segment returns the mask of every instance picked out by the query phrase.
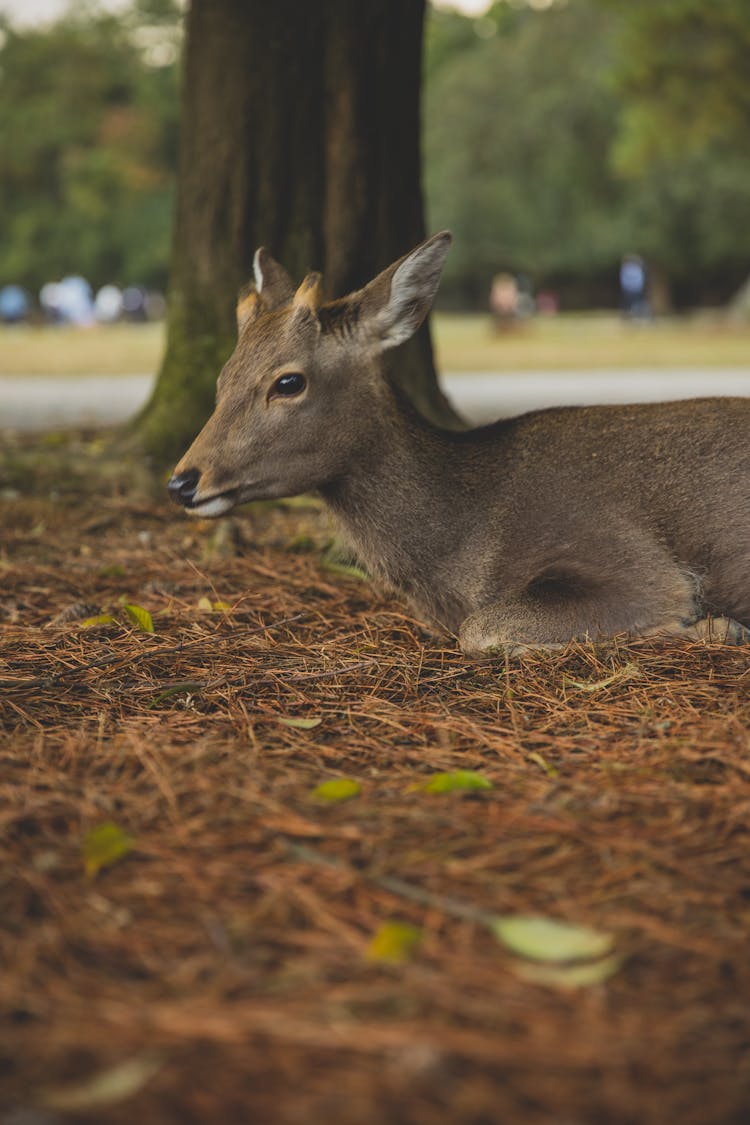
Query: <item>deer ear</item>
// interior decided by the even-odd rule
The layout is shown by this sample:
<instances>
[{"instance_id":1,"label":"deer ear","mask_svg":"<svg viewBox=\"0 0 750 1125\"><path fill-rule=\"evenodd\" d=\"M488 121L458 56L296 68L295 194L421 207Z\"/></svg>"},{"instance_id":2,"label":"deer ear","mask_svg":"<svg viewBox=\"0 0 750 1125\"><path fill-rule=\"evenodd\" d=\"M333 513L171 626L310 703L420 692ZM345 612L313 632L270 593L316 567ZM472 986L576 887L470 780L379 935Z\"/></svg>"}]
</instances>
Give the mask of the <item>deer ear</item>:
<instances>
[{"instance_id":1,"label":"deer ear","mask_svg":"<svg viewBox=\"0 0 750 1125\"><path fill-rule=\"evenodd\" d=\"M362 325L377 339L382 349L394 347L404 342L413 335L425 319L435 297L445 259L452 240L450 232L444 231L434 235L380 274L360 292Z\"/></svg>"},{"instance_id":2,"label":"deer ear","mask_svg":"<svg viewBox=\"0 0 750 1125\"><path fill-rule=\"evenodd\" d=\"M295 289L294 285L286 271L269 253L265 248L261 247L254 254L253 265L254 276L257 293L261 295L264 307L270 311L290 304L294 296Z\"/></svg>"}]
</instances>

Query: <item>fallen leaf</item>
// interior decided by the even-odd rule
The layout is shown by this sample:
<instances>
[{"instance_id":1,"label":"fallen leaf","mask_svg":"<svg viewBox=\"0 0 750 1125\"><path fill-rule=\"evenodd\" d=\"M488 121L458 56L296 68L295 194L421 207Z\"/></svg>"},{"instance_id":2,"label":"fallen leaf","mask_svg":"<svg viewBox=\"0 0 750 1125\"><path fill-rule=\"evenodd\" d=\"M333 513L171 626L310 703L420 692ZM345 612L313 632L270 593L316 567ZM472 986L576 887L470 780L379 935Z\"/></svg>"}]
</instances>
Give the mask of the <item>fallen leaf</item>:
<instances>
[{"instance_id":1,"label":"fallen leaf","mask_svg":"<svg viewBox=\"0 0 750 1125\"><path fill-rule=\"evenodd\" d=\"M616 954L602 959L565 965L518 963L513 966L513 970L517 976L532 983L568 989L573 989L593 986L602 983L614 975L622 967L623 959Z\"/></svg>"},{"instance_id":2,"label":"fallen leaf","mask_svg":"<svg viewBox=\"0 0 750 1125\"><path fill-rule=\"evenodd\" d=\"M111 866L133 850L136 842L134 838L112 821L106 821L91 829L84 838L83 847L84 868L86 875L93 878L101 869Z\"/></svg>"},{"instance_id":3,"label":"fallen leaf","mask_svg":"<svg viewBox=\"0 0 750 1125\"><path fill-rule=\"evenodd\" d=\"M153 634L154 630L153 620L149 611L137 605L126 603L123 607L125 612L130 620L140 631Z\"/></svg>"},{"instance_id":4,"label":"fallen leaf","mask_svg":"<svg viewBox=\"0 0 750 1125\"><path fill-rule=\"evenodd\" d=\"M491 927L497 939L514 952L531 960L549 963L558 963L602 957L610 952L615 941L612 936L586 926L580 926L543 917L518 915L494 917Z\"/></svg>"},{"instance_id":5,"label":"fallen leaf","mask_svg":"<svg viewBox=\"0 0 750 1125\"><path fill-rule=\"evenodd\" d=\"M565 685L587 693L599 691L618 683L640 678L642 674L637 664L630 662L606 678L596 681L577 681L567 677L563 678Z\"/></svg>"},{"instance_id":6,"label":"fallen leaf","mask_svg":"<svg viewBox=\"0 0 750 1125\"><path fill-rule=\"evenodd\" d=\"M305 730L312 729L321 724L322 719L318 717L308 718L279 717L277 721L281 724L294 729L300 729Z\"/></svg>"},{"instance_id":7,"label":"fallen leaf","mask_svg":"<svg viewBox=\"0 0 750 1125\"><path fill-rule=\"evenodd\" d=\"M113 615L105 613L88 617L81 622L81 628L85 629L92 628L101 627L106 625L117 624L116 618Z\"/></svg>"},{"instance_id":8,"label":"fallen leaf","mask_svg":"<svg viewBox=\"0 0 750 1125\"><path fill-rule=\"evenodd\" d=\"M98 578L122 578L126 576L126 570L121 564L116 563L104 565L100 568L97 574Z\"/></svg>"},{"instance_id":9,"label":"fallen leaf","mask_svg":"<svg viewBox=\"0 0 750 1125\"><path fill-rule=\"evenodd\" d=\"M359 795L362 790L360 783L351 778L339 778L322 782L313 789L311 795L317 800L327 803L336 803L346 801Z\"/></svg>"},{"instance_id":10,"label":"fallen leaf","mask_svg":"<svg viewBox=\"0 0 750 1125\"><path fill-rule=\"evenodd\" d=\"M468 769L437 773L426 782L416 784L412 789L418 789L431 794L440 794L461 791L471 791L488 790L493 787L490 781L477 772Z\"/></svg>"},{"instance_id":11,"label":"fallen leaf","mask_svg":"<svg viewBox=\"0 0 750 1125\"><path fill-rule=\"evenodd\" d=\"M159 692L151 701L148 705L148 709L153 709L165 700L178 695L187 693L192 694L201 691L205 686L202 682L194 681L186 681L173 684Z\"/></svg>"},{"instance_id":12,"label":"fallen leaf","mask_svg":"<svg viewBox=\"0 0 750 1125\"><path fill-rule=\"evenodd\" d=\"M335 562L324 559L322 564L324 569L329 572L361 581L369 581L369 576L360 568L354 565Z\"/></svg>"},{"instance_id":13,"label":"fallen leaf","mask_svg":"<svg viewBox=\"0 0 750 1125\"><path fill-rule=\"evenodd\" d=\"M373 936L367 948L367 957L371 960L393 963L401 963L413 956L422 939L422 933L420 929L408 923L391 921L380 925Z\"/></svg>"},{"instance_id":14,"label":"fallen leaf","mask_svg":"<svg viewBox=\"0 0 750 1125\"><path fill-rule=\"evenodd\" d=\"M545 758L538 752L532 751L527 754L528 759L536 763L544 772L548 776L553 778L559 775L556 767L547 762Z\"/></svg>"},{"instance_id":15,"label":"fallen leaf","mask_svg":"<svg viewBox=\"0 0 750 1125\"><path fill-rule=\"evenodd\" d=\"M98 1073L78 1083L43 1091L39 1100L45 1107L61 1111L86 1110L124 1100L138 1093L162 1066L161 1058L150 1052L128 1060Z\"/></svg>"}]
</instances>

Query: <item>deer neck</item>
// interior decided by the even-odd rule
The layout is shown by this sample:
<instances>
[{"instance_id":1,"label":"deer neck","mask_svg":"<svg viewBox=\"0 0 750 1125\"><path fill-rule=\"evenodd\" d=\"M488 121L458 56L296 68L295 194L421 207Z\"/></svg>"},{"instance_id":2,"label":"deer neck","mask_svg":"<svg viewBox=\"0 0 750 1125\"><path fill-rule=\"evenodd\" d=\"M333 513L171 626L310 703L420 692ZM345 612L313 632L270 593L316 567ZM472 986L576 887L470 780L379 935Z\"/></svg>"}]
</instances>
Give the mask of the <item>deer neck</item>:
<instances>
[{"instance_id":1,"label":"deer neck","mask_svg":"<svg viewBox=\"0 0 750 1125\"><path fill-rule=\"evenodd\" d=\"M381 401L373 405L371 426L342 474L319 491L334 513L358 558L371 574L411 597L415 605L438 621L446 622L454 616L451 593L435 590L434 575L441 553L450 550L456 520L450 485L453 447L446 436L420 416L400 389L387 383L387 410Z\"/></svg>"}]
</instances>

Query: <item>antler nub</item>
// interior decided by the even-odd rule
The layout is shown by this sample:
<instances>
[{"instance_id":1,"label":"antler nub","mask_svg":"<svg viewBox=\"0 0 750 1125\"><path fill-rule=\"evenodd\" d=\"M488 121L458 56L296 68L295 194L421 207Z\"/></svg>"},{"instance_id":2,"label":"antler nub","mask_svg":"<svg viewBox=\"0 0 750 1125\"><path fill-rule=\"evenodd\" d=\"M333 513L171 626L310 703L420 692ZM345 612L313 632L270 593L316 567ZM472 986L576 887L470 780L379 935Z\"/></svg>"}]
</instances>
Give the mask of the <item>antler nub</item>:
<instances>
[{"instance_id":1,"label":"antler nub","mask_svg":"<svg viewBox=\"0 0 750 1125\"><path fill-rule=\"evenodd\" d=\"M318 271L307 274L294 295L293 306L295 310L316 314L318 309L322 302L322 276Z\"/></svg>"}]
</instances>

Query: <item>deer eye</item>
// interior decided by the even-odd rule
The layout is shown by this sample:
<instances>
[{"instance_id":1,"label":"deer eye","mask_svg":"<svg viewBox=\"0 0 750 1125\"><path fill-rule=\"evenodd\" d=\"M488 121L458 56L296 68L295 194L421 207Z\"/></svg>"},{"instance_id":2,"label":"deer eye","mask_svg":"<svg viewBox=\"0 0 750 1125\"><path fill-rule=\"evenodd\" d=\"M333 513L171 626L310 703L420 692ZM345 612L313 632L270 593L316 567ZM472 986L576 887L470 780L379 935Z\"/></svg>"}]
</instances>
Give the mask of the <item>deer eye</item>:
<instances>
[{"instance_id":1,"label":"deer eye","mask_svg":"<svg viewBox=\"0 0 750 1125\"><path fill-rule=\"evenodd\" d=\"M278 377L271 386L268 396L269 399L276 397L292 397L298 395L306 388L307 382L303 374L296 372L289 372Z\"/></svg>"}]
</instances>

